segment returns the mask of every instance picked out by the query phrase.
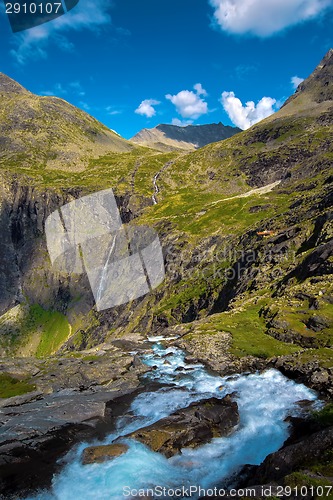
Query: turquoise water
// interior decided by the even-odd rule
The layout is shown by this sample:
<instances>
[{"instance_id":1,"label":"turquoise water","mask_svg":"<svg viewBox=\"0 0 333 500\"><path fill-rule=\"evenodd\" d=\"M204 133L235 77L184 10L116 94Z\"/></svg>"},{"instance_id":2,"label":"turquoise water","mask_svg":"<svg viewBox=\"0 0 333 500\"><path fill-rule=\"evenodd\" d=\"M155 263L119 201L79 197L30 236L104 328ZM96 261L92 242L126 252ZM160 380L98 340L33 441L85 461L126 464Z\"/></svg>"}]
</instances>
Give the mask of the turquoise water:
<instances>
[{"instance_id":1,"label":"turquoise water","mask_svg":"<svg viewBox=\"0 0 333 500\"><path fill-rule=\"evenodd\" d=\"M169 385L154 392L142 393L134 399L127 416L119 418L116 432L108 436L102 444L110 443L115 439L139 428L150 424L195 401L212 396L221 398L228 394L235 392L240 414L240 423L235 432L228 437L213 439L210 443L195 449L184 449L180 455L167 459L162 455L152 452L142 444L132 441L127 441L130 447L127 453L113 460L102 464L82 465L80 459L83 449L88 445L83 443L68 454L66 464L59 475L54 477L51 490L39 492L28 500L91 500L124 500L124 498L143 498L140 489L189 487L195 485L206 488L215 486L238 470L243 464L260 464L266 456L281 447L288 435L288 424L284 421L288 415L297 415L299 411L298 401L307 399L315 402L317 398L316 393L307 388L288 379L276 370L268 370L261 374L239 375L228 377L220 377L208 373L202 364L186 364L183 351L173 347L164 348L159 338L151 338L153 352L144 356L143 361L154 369L145 376L149 379ZM197 499L198 495L193 494L192 498Z\"/></svg>"}]
</instances>

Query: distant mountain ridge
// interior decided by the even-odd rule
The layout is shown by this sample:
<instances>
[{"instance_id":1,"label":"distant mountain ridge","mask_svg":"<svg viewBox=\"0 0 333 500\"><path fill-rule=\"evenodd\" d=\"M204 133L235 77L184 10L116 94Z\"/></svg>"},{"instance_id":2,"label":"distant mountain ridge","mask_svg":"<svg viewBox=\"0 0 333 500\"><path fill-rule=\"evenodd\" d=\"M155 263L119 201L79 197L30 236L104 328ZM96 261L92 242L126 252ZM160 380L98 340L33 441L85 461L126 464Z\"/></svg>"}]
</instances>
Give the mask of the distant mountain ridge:
<instances>
[{"instance_id":1,"label":"distant mountain ridge","mask_svg":"<svg viewBox=\"0 0 333 500\"><path fill-rule=\"evenodd\" d=\"M0 72L0 168L19 165L29 168L36 166L59 170L80 171L87 167L90 158L98 157L111 152L124 152L131 151L136 147L118 135L94 118L82 110L57 97L36 95L30 92L14 80Z\"/></svg>"},{"instance_id":2,"label":"distant mountain ridge","mask_svg":"<svg viewBox=\"0 0 333 500\"><path fill-rule=\"evenodd\" d=\"M131 141L138 144L156 149L160 151L166 151L179 150L192 151L211 143L220 141L231 137L237 133L242 132L238 127L225 126L220 122L216 124L194 125L189 125L184 127L173 125L161 124L151 129L143 129L134 136Z\"/></svg>"}]
</instances>

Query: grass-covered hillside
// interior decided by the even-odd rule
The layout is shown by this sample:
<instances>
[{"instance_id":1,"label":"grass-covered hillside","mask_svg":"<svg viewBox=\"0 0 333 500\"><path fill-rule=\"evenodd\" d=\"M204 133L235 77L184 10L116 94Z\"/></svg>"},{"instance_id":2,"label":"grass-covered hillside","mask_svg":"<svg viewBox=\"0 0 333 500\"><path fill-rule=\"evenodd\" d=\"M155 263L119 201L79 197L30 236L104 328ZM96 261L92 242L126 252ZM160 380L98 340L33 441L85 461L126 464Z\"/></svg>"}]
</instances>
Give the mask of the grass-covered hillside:
<instances>
[{"instance_id":1,"label":"grass-covered hillside","mask_svg":"<svg viewBox=\"0 0 333 500\"><path fill-rule=\"evenodd\" d=\"M99 156L107 152L118 152L131 151L134 146L113 132L83 111L56 97L34 95L4 74L0 73L0 170L11 170L16 172L16 169L29 171L58 170L69 172L79 172L88 166L89 159Z\"/></svg>"},{"instance_id":2,"label":"grass-covered hillside","mask_svg":"<svg viewBox=\"0 0 333 500\"><path fill-rule=\"evenodd\" d=\"M316 387L322 384L313 375L318 369L328 381L332 376L333 296L332 280L333 126L333 52L329 53L316 71L278 113L230 139L209 145L192 153L176 152L163 153L139 146L132 146L83 113L60 100L33 96L23 89L0 94L4 104L0 124L5 148L2 159L1 175L3 179L2 206L3 253L6 257L2 269L0 340L3 354L41 357L83 350L128 334L140 335L171 328L182 332L184 347L220 367L223 352L226 370L233 363L258 363L279 357L293 370L308 366L308 382ZM130 304L100 313L96 312L87 281L83 276L60 275L51 268L46 250L43 225L48 214L58 206L83 194L113 187L125 220L154 226L159 232L164 249L167 274L165 282L151 294ZM68 168L67 147L77 150L86 163L83 168ZM55 138L48 148L44 147L50 130ZM55 112L49 122L45 105ZM14 123L22 106L28 111ZM44 162L35 161L39 153Z\"/></svg>"}]
</instances>

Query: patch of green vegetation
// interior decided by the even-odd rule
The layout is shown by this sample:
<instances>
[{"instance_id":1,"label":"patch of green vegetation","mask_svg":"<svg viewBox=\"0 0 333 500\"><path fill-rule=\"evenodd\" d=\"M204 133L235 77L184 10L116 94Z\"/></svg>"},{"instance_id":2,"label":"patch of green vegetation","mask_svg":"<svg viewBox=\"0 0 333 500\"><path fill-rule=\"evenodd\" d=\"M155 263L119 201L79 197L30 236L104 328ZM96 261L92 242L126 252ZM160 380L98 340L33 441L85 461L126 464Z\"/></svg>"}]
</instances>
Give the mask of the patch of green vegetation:
<instances>
[{"instance_id":1,"label":"patch of green vegetation","mask_svg":"<svg viewBox=\"0 0 333 500\"><path fill-rule=\"evenodd\" d=\"M246 307L240 311L229 313L224 313L217 315L214 321L215 327L222 331L229 332L232 336L232 340L231 353L238 357L243 357L249 355L265 359L277 356L285 355L295 353L301 349L297 346L279 341L266 334L267 327L264 320L259 313L263 303L261 300L260 303Z\"/></svg>"},{"instance_id":2,"label":"patch of green vegetation","mask_svg":"<svg viewBox=\"0 0 333 500\"><path fill-rule=\"evenodd\" d=\"M21 355L35 355L40 358L54 354L68 338L70 333L70 326L66 317L59 312L55 311L44 310L39 304L34 304L27 309L24 315L19 321L15 328L15 334L11 336L8 348L13 352L17 352Z\"/></svg>"},{"instance_id":3,"label":"patch of green vegetation","mask_svg":"<svg viewBox=\"0 0 333 500\"><path fill-rule=\"evenodd\" d=\"M331 404L327 404L324 408L313 413L313 417L322 425L327 426L333 426L333 403L329 403Z\"/></svg>"},{"instance_id":4,"label":"patch of green vegetation","mask_svg":"<svg viewBox=\"0 0 333 500\"><path fill-rule=\"evenodd\" d=\"M318 478L314 478L302 472L295 472L285 478L285 481L287 485L292 487L301 486L305 486L309 487L314 486L328 486L331 484L328 480L324 478L320 479Z\"/></svg>"},{"instance_id":5,"label":"patch of green vegetation","mask_svg":"<svg viewBox=\"0 0 333 500\"><path fill-rule=\"evenodd\" d=\"M190 341L203 335L212 335L223 332L231 334L231 344L228 350L232 355L240 358L248 356L252 356L267 359L274 357L293 354L300 351L300 347L288 343L282 342L266 334L267 326L260 312L264 302L268 299L262 299L256 304L251 303L238 310L214 314L208 317L203 321L198 324L194 324L194 330L189 332L186 336L186 340Z\"/></svg>"},{"instance_id":6,"label":"patch of green vegetation","mask_svg":"<svg viewBox=\"0 0 333 500\"><path fill-rule=\"evenodd\" d=\"M0 376L0 398L9 398L15 396L21 395L35 390L35 386L31 384L24 380L19 380L10 376L10 375L3 373Z\"/></svg>"},{"instance_id":7,"label":"patch of green vegetation","mask_svg":"<svg viewBox=\"0 0 333 500\"><path fill-rule=\"evenodd\" d=\"M333 368L333 352L332 348L319 348L317 349L307 349L298 354L296 359L297 363L305 364L311 362L317 362L323 368Z\"/></svg>"},{"instance_id":8,"label":"patch of green vegetation","mask_svg":"<svg viewBox=\"0 0 333 500\"><path fill-rule=\"evenodd\" d=\"M176 158L178 154L173 152L165 154L146 148L138 146L127 152L112 153L92 159L87 159L87 167L82 171L67 171L59 169L47 169L46 162L42 163L31 160L27 165L26 157L5 160L1 170L20 175L21 179L25 184L44 189L49 188L60 190L77 187L81 190L82 194L109 188L113 188L118 195L132 193L150 197L153 193L153 177L167 162Z\"/></svg>"},{"instance_id":9,"label":"patch of green vegetation","mask_svg":"<svg viewBox=\"0 0 333 500\"><path fill-rule=\"evenodd\" d=\"M70 326L66 317L59 312L53 311L45 311L39 306L34 306L34 317L35 327L42 329L42 336L35 355L40 358L46 357L56 352L68 338L70 333Z\"/></svg>"},{"instance_id":10,"label":"patch of green vegetation","mask_svg":"<svg viewBox=\"0 0 333 500\"><path fill-rule=\"evenodd\" d=\"M100 360L101 356L93 355L87 355L82 358L83 361L96 361Z\"/></svg>"},{"instance_id":11,"label":"patch of green vegetation","mask_svg":"<svg viewBox=\"0 0 333 500\"><path fill-rule=\"evenodd\" d=\"M324 454L319 461L311 465L311 471L318 475L324 476L332 478L333 476L333 450L330 450L325 453Z\"/></svg>"},{"instance_id":12,"label":"patch of green vegetation","mask_svg":"<svg viewBox=\"0 0 333 500\"><path fill-rule=\"evenodd\" d=\"M220 289L225 283L227 278L225 274L227 269L230 264L227 261L216 263L207 264L203 270L200 266L193 270L189 277L173 285L169 293L166 294L159 303L156 312L157 314L166 313L171 318L177 312L178 314L186 311L191 304L210 298L217 298Z\"/></svg>"},{"instance_id":13,"label":"patch of green vegetation","mask_svg":"<svg viewBox=\"0 0 333 500\"><path fill-rule=\"evenodd\" d=\"M146 209L144 213L138 220L143 223L153 224L158 221L165 220L171 221L174 228L186 233L194 243L198 238L207 237L217 233L239 235L251 228L259 230L266 220L283 213L287 210L292 198L291 195L271 192L261 196L254 194L248 197L228 199L228 197L223 197L218 193L208 193L198 189L194 190L187 188L179 188L176 193L164 196L161 202L154 206ZM261 207L261 210L252 211L250 207Z\"/></svg>"}]
</instances>

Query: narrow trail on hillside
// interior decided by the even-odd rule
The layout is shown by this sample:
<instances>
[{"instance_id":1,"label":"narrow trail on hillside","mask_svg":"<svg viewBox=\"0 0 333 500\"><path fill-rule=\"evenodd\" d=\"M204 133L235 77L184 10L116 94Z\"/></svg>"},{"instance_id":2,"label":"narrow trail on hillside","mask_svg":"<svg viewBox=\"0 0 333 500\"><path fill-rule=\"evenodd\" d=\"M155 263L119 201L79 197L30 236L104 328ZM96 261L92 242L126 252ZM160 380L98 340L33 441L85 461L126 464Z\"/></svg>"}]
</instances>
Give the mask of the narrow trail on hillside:
<instances>
[{"instance_id":1,"label":"narrow trail on hillside","mask_svg":"<svg viewBox=\"0 0 333 500\"><path fill-rule=\"evenodd\" d=\"M211 205L215 205L219 203L239 198L244 198L249 197L253 195L261 195L266 194L270 192L277 186L281 183L281 180L276 181L276 182L266 185L262 187L253 189L245 193L238 195L226 198L221 199L211 203Z\"/></svg>"},{"instance_id":2,"label":"narrow trail on hillside","mask_svg":"<svg viewBox=\"0 0 333 500\"><path fill-rule=\"evenodd\" d=\"M220 203L240 198L246 198L255 195L262 195L267 194L273 190L277 186L283 181L280 180L273 183L257 188L251 190L241 194L226 198L221 199L207 204L202 208L205 210ZM157 204L156 195L159 191L159 189L156 181L163 170L169 164L166 164L154 177L154 184L155 192L152 198L154 205ZM173 215L172 217L171 215L167 217L159 217L159 219L175 219L179 216ZM173 162L167 162L172 164Z\"/></svg>"}]
</instances>

